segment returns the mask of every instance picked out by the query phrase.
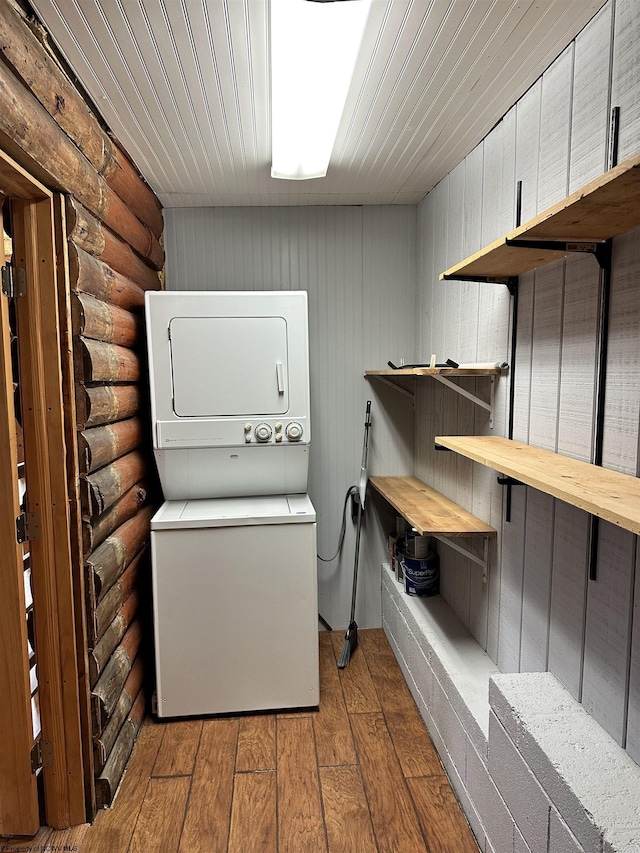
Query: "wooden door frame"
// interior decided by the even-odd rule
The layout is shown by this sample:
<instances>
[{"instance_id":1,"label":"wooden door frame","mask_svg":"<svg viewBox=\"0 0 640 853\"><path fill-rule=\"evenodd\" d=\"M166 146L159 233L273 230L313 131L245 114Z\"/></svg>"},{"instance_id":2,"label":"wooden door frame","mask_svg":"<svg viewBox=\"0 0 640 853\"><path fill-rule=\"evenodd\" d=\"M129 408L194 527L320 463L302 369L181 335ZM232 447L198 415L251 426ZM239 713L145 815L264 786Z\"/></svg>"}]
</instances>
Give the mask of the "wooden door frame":
<instances>
[{"instance_id":1,"label":"wooden door frame","mask_svg":"<svg viewBox=\"0 0 640 853\"><path fill-rule=\"evenodd\" d=\"M63 395L53 194L0 150L0 187L11 197L15 265L26 269L26 295L18 298L16 307L20 353L28 511L39 515L40 535L30 543L41 720L41 740L45 746L43 766L46 823L55 828L63 828L86 821L83 763L83 733L81 724L69 503L66 464L65 411Z\"/></svg>"},{"instance_id":2,"label":"wooden door frame","mask_svg":"<svg viewBox=\"0 0 640 853\"><path fill-rule=\"evenodd\" d=\"M16 538L15 520L20 512L18 488L18 461L8 303L4 298L0 298L0 442L0 585L0 646L3 652L0 659L0 730L3 734L0 749L0 833L34 834L40 825L36 779L31 770L30 752L34 741L31 706L30 671L25 613L25 594L22 549Z\"/></svg>"}]
</instances>

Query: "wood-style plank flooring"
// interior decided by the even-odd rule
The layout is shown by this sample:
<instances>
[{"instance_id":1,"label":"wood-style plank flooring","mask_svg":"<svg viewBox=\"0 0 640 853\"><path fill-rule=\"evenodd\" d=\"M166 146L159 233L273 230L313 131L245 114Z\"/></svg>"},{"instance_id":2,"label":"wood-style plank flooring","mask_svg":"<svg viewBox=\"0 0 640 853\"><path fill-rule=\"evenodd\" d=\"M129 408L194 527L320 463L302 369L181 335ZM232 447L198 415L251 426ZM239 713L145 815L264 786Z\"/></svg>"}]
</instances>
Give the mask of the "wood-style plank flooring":
<instances>
[{"instance_id":1,"label":"wood-style plank flooring","mask_svg":"<svg viewBox=\"0 0 640 853\"><path fill-rule=\"evenodd\" d=\"M319 710L158 723L150 720L144 725L113 807L99 813L94 823L62 832L43 828L35 839L10 839L3 850L65 849L82 853L235 853L452 853L477 853L477 846L382 630L359 630L359 645L345 671L335 666L343 644L343 632L320 633L321 706Z\"/></svg>"}]
</instances>

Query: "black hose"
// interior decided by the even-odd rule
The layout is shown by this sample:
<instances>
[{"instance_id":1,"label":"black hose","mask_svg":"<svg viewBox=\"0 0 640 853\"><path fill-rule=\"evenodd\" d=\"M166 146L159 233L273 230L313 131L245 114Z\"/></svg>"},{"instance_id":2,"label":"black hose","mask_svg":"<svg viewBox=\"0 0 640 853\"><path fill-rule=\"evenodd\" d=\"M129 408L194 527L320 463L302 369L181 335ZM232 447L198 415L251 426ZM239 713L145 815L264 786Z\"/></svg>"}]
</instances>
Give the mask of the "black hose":
<instances>
[{"instance_id":1,"label":"black hose","mask_svg":"<svg viewBox=\"0 0 640 853\"><path fill-rule=\"evenodd\" d=\"M352 484L347 491L345 498L343 509L343 515L342 522L337 549L334 555L329 558L325 558L317 554L318 559L324 562L331 562L337 558L342 548L346 530L346 511L348 502L351 495L358 493L358 486Z\"/></svg>"}]
</instances>

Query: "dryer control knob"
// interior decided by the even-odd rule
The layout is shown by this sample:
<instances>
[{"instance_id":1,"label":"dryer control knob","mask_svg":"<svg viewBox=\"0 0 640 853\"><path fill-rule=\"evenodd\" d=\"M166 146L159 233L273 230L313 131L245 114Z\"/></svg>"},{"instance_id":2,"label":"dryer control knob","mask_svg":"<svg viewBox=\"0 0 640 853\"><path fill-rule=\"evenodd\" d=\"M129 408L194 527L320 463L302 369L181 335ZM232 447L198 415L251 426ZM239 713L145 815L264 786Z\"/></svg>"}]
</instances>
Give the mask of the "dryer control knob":
<instances>
[{"instance_id":1,"label":"dryer control knob","mask_svg":"<svg viewBox=\"0 0 640 853\"><path fill-rule=\"evenodd\" d=\"M282 435L283 434L280 433L276 434L275 439L276 443L281 443L282 441Z\"/></svg>"},{"instance_id":2,"label":"dryer control knob","mask_svg":"<svg viewBox=\"0 0 640 853\"><path fill-rule=\"evenodd\" d=\"M249 433L251 430L251 424L249 423L245 423L244 427L244 431L245 433Z\"/></svg>"},{"instance_id":3,"label":"dryer control knob","mask_svg":"<svg viewBox=\"0 0 640 853\"><path fill-rule=\"evenodd\" d=\"M256 426L254 432L257 441L263 443L268 442L272 435L272 429L270 425L266 423L261 423Z\"/></svg>"},{"instance_id":4,"label":"dryer control knob","mask_svg":"<svg viewBox=\"0 0 640 853\"><path fill-rule=\"evenodd\" d=\"M281 432L282 428L282 423L280 422L276 422L275 427L275 429L276 433Z\"/></svg>"},{"instance_id":5,"label":"dryer control knob","mask_svg":"<svg viewBox=\"0 0 640 853\"><path fill-rule=\"evenodd\" d=\"M287 438L291 441L298 441L301 439L303 432L303 428L298 422L292 422L287 425L286 430L285 430Z\"/></svg>"}]
</instances>

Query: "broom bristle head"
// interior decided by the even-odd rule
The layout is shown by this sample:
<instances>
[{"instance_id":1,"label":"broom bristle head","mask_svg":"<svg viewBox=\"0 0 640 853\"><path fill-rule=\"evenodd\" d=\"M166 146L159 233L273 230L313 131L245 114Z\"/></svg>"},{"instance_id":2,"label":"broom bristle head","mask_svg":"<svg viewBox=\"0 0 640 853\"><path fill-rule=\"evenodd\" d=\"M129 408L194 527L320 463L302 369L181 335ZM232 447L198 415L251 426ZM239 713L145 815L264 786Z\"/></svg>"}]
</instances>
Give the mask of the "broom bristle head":
<instances>
[{"instance_id":1,"label":"broom bristle head","mask_svg":"<svg viewBox=\"0 0 640 853\"><path fill-rule=\"evenodd\" d=\"M357 625L354 620L349 626L345 634L345 638L340 658L338 662L338 669L344 669L349 664L350 659L358 644L357 630Z\"/></svg>"}]
</instances>

